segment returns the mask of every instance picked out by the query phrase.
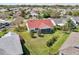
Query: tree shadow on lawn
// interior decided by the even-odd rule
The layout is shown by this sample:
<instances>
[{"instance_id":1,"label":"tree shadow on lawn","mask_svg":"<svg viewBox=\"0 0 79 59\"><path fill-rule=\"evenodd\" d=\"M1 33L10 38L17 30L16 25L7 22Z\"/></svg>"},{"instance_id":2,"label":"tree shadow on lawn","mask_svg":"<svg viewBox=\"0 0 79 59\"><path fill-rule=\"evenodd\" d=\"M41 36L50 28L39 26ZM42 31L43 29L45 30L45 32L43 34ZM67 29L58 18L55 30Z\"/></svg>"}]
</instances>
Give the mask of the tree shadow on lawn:
<instances>
[{"instance_id":1,"label":"tree shadow on lawn","mask_svg":"<svg viewBox=\"0 0 79 59\"><path fill-rule=\"evenodd\" d=\"M22 44L23 51L23 55L30 55L30 53L28 49L26 48L24 44Z\"/></svg>"},{"instance_id":2,"label":"tree shadow on lawn","mask_svg":"<svg viewBox=\"0 0 79 59\"><path fill-rule=\"evenodd\" d=\"M30 55L30 52L24 44L25 43L24 39L20 36L22 48L23 50L23 55Z\"/></svg>"}]
</instances>

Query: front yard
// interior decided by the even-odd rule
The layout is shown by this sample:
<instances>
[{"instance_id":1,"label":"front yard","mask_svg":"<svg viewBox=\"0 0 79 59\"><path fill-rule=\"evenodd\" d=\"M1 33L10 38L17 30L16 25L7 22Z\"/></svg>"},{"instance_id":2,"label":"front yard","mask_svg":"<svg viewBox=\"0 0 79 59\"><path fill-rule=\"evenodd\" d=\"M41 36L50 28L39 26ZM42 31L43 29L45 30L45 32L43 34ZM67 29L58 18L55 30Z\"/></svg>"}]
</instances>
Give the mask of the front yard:
<instances>
[{"instance_id":1,"label":"front yard","mask_svg":"<svg viewBox=\"0 0 79 59\"><path fill-rule=\"evenodd\" d=\"M31 55L48 55L49 53L54 54L57 52L58 52L58 50L61 46L68 36L70 34L67 34L61 31L56 31L55 33L51 34L45 34L44 37L31 38L30 33L26 31L24 32L18 32L18 34L20 34L23 38L25 42L25 44L24 44L29 51ZM53 35L57 35L58 37L57 41L53 44L53 46L49 47L51 48L47 47L46 42L47 44L47 41L51 39Z\"/></svg>"}]
</instances>

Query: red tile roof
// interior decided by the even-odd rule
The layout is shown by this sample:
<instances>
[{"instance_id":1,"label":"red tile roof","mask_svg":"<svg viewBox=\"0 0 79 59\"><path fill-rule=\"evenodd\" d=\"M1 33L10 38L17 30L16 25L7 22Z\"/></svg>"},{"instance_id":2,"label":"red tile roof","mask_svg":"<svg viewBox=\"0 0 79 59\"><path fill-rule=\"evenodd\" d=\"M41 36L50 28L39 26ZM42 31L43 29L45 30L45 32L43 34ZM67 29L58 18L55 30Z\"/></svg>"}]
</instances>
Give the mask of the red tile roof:
<instances>
[{"instance_id":1,"label":"red tile roof","mask_svg":"<svg viewBox=\"0 0 79 59\"><path fill-rule=\"evenodd\" d=\"M33 28L51 28L53 26L53 22L52 24L51 20L28 20L27 22L28 26L30 29Z\"/></svg>"}]
</instances>

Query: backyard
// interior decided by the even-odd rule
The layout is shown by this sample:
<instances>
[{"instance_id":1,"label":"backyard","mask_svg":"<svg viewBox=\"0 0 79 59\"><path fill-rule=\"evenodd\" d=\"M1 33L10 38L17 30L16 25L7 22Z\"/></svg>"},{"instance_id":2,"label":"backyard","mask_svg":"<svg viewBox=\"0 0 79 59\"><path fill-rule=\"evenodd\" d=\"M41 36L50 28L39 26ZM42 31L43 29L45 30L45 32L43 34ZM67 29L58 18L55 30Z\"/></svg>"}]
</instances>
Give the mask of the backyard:
<instances>
[{"instance_id":1,"label":"backyard","mask_svg":"<svg viewBox=\"0 0 79 59\"><path fill-rule=\"evenodd\" d=\"M25 44L24 44L29 51L31 55L48 55L49 53L54 54L56 54L61 46L64 42L68 36L69 34L63 32L58 30L59 31L54 32L56 33L48 34L44 34L44 37L31 38L30 33L26 31L22 32L18 32L18 34L20 34L24 40L25 42ZM53 35L57 35L58 37L57 41L50 47L49 47L46 45L47 41L51 39Z\"/></svg>"}]
</instances>

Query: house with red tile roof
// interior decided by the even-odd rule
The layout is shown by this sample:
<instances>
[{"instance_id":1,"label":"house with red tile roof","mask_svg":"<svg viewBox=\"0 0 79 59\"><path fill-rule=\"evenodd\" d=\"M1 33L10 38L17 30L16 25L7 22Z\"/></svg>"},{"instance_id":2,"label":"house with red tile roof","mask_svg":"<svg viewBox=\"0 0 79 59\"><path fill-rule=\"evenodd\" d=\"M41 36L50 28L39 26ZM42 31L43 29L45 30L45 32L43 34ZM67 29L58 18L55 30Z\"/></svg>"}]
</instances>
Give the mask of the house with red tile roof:
<instances>
[{"instance_id":1,"label":"house with red tile roof","mask_svg":"<svg viewBox=\"0 0 79 59\"><path fill-rule=\"evenodd\" d=\"M40 19L38 20L28 20L26 24L29 31L35 31L36 32L40 29L42 33L51 32L51 31L53 27L54 25L55 27L55 24L53 20L45 19L41 19L43 20Z\"/></svg>"}]
</instances>

